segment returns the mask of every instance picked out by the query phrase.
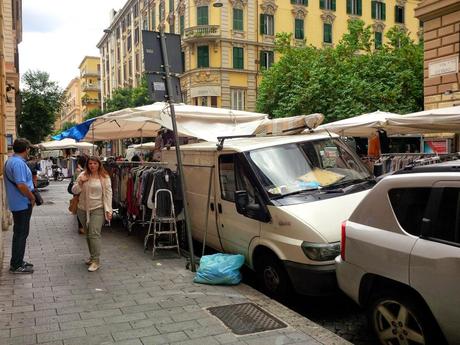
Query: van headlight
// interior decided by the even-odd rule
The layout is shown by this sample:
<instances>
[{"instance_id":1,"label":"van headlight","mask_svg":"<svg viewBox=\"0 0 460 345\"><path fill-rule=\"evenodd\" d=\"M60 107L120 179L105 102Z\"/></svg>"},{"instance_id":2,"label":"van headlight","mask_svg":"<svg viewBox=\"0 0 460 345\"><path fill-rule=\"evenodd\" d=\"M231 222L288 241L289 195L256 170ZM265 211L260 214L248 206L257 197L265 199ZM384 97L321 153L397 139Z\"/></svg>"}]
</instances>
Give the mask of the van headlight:
<instances>
[{"instance_id":1,"label":"van headlight","mask_svg":"<svg viewBox=\"0 0 460 345\"><path fill-rule=\"evenodd\" d=\"M303 251L308 258L312 260L319 261L325 261L334 260L336 256L340 255L340 242L327 243L321 244L323 243L312 243L304 241L301 246Z\"/></svg>"}]
</instances>

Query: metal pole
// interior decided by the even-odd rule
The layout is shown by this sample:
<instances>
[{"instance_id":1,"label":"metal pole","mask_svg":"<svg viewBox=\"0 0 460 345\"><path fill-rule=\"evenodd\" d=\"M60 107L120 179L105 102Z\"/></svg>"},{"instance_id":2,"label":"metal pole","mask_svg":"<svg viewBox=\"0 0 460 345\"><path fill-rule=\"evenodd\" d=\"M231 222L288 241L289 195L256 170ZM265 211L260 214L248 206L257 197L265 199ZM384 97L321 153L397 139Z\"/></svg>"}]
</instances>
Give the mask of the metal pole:
<instances>
[{"instance_id":1,"label":"metal pole","mask_svg":"<svg viewBox=\"0 0 460 345\"><path fill-rule=\"evenodd\" d=\"M212 185L213 178L214 166L210 168L210 176L208 188L207 203L206 213L205 222L205 231L203 240L202 251L202 255L200 256L204 256L206 243L208 230L209 212L210 204L210 200Z\"/></svg>"},{"instance_id":2,"label":"metal pole","mask_svg":"<svg viewBox=\"0 0 460 345\"><path fill-rule=\"evenodd\" d=\"M173 93L173 89L170 77L170 69L166 44L166 39L164 31L163 22L160 25L160 41L165 73L165 78L167 90L167 101L169 104L172 123L176 146L176 154L180 180L183 197L183 203L186 225L186 229L190 255L190 268L192 272L196 272L196 267L195 262L190 220L186 195L186 190L184 174L178 134L175 112L174 105L172 98Z\"/></svg>"}]
</instances>

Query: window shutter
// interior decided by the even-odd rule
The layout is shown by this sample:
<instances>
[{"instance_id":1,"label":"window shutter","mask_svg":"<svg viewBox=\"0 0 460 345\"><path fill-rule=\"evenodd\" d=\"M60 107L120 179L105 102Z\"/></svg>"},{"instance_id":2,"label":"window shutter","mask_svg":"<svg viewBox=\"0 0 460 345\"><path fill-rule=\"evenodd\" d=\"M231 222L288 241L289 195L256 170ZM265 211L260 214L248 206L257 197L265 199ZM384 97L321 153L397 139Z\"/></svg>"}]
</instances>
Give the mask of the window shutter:
<instances>
[{"instance_id":1,"label":"window shutter","mask_svg":"<svg viewBox=\"0 0 460 345\"><path fill-rule=\"evenodd\" d=\"M325 8L325 1L324 0L320 0L320 8L323 9Z\"/></svg>"},{"instance_id":2,"label":"window shutter","mask_svg":"<svg viewBox=\"0 0 460 345\"><path fill-rule=\"evenodd\" d=\"M375 19L376 17L376 8L377 4L376 1L371 1L371 15L372 19Z\"/></svg>"},{"instance_id":3,"label":"window shutter","mask_svg":"<svg viewBox=\"0 0 460 345\"><path fill-rule=\"evenodd\" d=\"M402 8L402 12L401 15L402 13L401 20L402 18L401 23L405 23L405 7Z\"/></svg>"},{"instance_id":4,"label":"window shutter","mask_svg":"<svg viewBox=\"0 0 460 345\"><path fill-rule=\"evenodd\" d=\"M274 62L274 53L275 52L271 51L269 53L269 66L266 67L270 67Z\"/></svg>"},{"instance_id":5,"label":"window shutter","mask_svg":"<svg viewBox=\"0 0 460 345\"><path fill-rule=\"evenodd\" d=\"M347 8L346 6L346 8L347 14L353 14L352 11L352 0L347 0L346 3Z\"/></svg>"},{"instance_id":6,"label":"window shutter","mask_svg":"<svg viewBox=\"0 0 460 345\"><path fill-rule=\"evenodd\" d=\"M332 11L336 11L336 0L331 0L331 7Z\"/></svg>"},{"instance_id":7,"label":"window shutter","mask_svg":"<svg viewBox=\"0 0 460 345\"><path fill-rule=\"evenodd\" d=\"M385 3L381 3L382 17L381 19L384 20L386 20L386 5Z\"/></svg>"},{"instance_id":8,"label":"window shutter","mask_svg":"<svg viewBox=\"0 0 460 345\"><path fill-rule=\"evenodd\" d=\"M261 35L265 34L264 30L265 26L264 23L265 19L265 15L264 14L260 14L260 33Z\"/></svg>"},{"instance_id":9,"label":"window shutter","mask_svg":"<svg viewBox=\"0 0 460 345\"><path fill-rule=\"evenodd\" d=\"M266 68L264 56L265 51L264 53L264 51L260 51L259 58L259 63L260 69L262 69Z\"/></svg>"},{"instance_id":10,"label":"window shutter","mask_svg":"<svg viewBox=\"0 0 460 345\"><path fill-rule=\"evenodd\" d=\"M357 13L360 17L362 14L362 0L357 0Z\"/></svg>"}]
</instances>

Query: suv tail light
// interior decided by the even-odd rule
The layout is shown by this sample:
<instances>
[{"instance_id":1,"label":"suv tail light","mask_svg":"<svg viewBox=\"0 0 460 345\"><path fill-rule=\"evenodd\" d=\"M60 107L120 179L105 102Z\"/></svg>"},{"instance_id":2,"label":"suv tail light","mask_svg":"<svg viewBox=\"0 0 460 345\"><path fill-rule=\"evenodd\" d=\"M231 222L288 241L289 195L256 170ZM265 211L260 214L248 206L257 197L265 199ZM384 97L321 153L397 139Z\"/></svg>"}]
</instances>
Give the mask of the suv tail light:
<instances>
[{"instance_id":1,"label":"suv tail light","mask_svg":"<svg viewBox=\"0 0 460 345\"><path fill-rule=\"evenodd\" d=\"M341 258L344 262L345 261L345 257L346 239L346 222L348 221L343 221L341 225L341 253L340 251Z\"/></svg>"}]
</instances>

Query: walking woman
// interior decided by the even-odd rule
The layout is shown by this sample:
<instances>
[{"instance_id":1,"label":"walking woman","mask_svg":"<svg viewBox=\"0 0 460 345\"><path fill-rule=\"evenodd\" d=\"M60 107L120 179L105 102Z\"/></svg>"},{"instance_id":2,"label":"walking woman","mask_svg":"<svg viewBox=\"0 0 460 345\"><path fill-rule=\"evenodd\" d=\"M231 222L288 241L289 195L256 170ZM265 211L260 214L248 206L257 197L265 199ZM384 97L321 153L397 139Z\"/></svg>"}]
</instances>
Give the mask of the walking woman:
<instances>
[{"instance_id":1,"label":"walking woman","mask_svg":"<svg viewBox=\"0 0 460 345\"><path fill-rule=\"evenodd\" d=\"M77 215L86 232L87 241L90 254L90 258L85 262L89 266L88 271L93 272L99 269L101 265L100 262L101 230L104 220L110 221L112 217L112 194L111 181L99 158L94 155L88 158L85 170L80 174L72 188L72 192L79 195L79 199Z\"/></svg>"}]
</instances>

